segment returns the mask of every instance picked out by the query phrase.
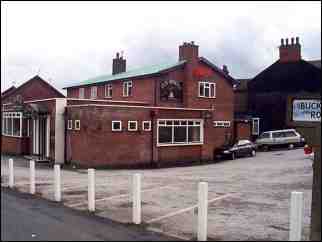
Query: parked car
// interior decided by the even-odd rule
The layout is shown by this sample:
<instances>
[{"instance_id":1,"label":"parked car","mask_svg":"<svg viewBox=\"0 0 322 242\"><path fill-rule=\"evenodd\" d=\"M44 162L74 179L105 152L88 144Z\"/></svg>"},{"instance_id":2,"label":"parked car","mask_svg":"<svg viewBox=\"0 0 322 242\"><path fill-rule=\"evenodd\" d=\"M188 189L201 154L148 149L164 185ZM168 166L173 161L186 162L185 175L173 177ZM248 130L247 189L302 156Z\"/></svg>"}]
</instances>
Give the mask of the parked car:
<instances>
[{"instance_id":1,"label":"parked car","mask_svg":"<svg viewBox=\"0 0 322 242\"><path fill-rule=\"evenodd\" d=\"M228 144L216 149L215 152L215 157L223 157L228 158L233 160L238 157L247 156L256 156L256 145L252 142L248 140L244 139L240 140L238 140L235 144L231 145Z\"/></svg>"},{"instance_id":2,"label":"parked car","mask_svg":"<svg viewBox=\"0 0 322 242\"><path fill-rule=\"evenodd\" d=\"M294 129L286 129L284 130L279 130L263 132L256 140L256 142L255 142L259 149L268 150L272 147L287 147L291 149L292 149L297 146L304 146L305 142L305 139Z\"/></svg>"}]
</instances>

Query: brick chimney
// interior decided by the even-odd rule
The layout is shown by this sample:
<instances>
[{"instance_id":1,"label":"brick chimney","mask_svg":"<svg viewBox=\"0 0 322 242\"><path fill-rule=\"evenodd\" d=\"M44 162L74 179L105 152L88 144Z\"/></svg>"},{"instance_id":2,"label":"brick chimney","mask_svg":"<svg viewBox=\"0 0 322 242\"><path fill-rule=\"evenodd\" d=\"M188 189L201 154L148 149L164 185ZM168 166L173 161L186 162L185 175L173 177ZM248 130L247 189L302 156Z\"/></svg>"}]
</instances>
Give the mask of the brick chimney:
<instances>
[{"instance_id":1,"label":"brick chimney","mask_svg":"<svg viewBox=\"0 0 322 242\"><path fill-rule=\"evenodd\" d=\"M287 37L284 44L284 39L281 39L281 44L279 48L280 58L280 62L293 62L300 61L301 59L301 46L299 42L299 37L296 37L296 41L294 44L294 39L292 36L291 41L291 43L289 43L289 39Z\"/></svg>"},{"instance_id":2,"label":"brick chimney","mask_svg":"<svg viewBox=\"0 0 322 242\"><path fill-rule=\"evenodd\" d=\"M117 57L113 59L112 73L113 75L127 71L126 70L126 60L122 58L124 57L122 55L121 57L117 51L116 56Z\"/></svg>"},{"instance_id":3,"label":"brick chimney","mask_svg":"<svg viewBox=\"0 0 322 242\"><path fill-rule=\"evenodd\" d=\"M199 46L194 44L194 41L189 42L191 43L184 42L180 47L179 45L179 61L185 60L190 61L197 61L198 57L198 48Z\"/></svg>"}]
</instances>

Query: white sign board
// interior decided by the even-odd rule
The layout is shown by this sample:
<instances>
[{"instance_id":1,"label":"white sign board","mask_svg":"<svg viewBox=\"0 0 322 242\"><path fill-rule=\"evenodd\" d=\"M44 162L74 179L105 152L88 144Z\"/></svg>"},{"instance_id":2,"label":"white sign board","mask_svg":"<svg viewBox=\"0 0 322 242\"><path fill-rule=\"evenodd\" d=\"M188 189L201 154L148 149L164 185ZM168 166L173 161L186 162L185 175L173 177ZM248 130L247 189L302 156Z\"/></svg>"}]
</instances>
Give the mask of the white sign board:
<instances>
[{"instance_id":1,"label":"white sign board","mask_svg":"<svg viewBox=\"0 0 322 242\"><path fill-rule=\"evenodd\" d=\"M315 99L296 99L294 100L293 101L293 118L292 116L293 121L315 122L321 122L321 100Z\"/></svg>"}]
</instances>

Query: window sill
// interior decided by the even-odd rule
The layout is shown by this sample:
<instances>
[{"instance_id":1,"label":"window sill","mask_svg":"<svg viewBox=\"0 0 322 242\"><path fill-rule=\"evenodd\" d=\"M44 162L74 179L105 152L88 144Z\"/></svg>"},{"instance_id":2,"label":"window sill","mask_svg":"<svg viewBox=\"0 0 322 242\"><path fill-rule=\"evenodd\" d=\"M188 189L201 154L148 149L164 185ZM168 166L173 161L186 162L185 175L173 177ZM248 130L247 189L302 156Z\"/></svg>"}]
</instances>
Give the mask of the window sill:
<instances>
[{"instance_id":1,"label":"window sill","mask_svg":"<svg viewBox=\"0 0 322 242\"><path fill-rule=\"evenodd\" d=\"M187 143L189 144L185 143L181 143L183 144L178 143L172 144L159 144L158 142L157 147L172 146L188 146L199 145L203 145L203 143Z\"/></svg>"},{"instance_id":2,"label":"window sill","mask_svg":"<svg viewBox=\"0 0 322 242\"><path fill-rule=\"evenodd\" d=\"M103 98L108 99L112 99L112 96L106 96Z\"/></svg>"},{"instance_id":3,"label":"window sill","mask_svg":"<svg viewBox=\"0 0 322 242\"><path fill-rule=\"evenodd\" d=\"M12 135L2 134L2 136L8 137L19 138L24 138L21 136L16 136Z\"/></svg>"},{"instance_id":4,"label":"window sill","mask_svg":"<svg viewBox=\"0 0 322 242\"><path fill-rule=\"evenodd\" d=\"M216 97L208 97L198 96L198 98L212 99L216 99Z\"/></svg>"}]
</instances>

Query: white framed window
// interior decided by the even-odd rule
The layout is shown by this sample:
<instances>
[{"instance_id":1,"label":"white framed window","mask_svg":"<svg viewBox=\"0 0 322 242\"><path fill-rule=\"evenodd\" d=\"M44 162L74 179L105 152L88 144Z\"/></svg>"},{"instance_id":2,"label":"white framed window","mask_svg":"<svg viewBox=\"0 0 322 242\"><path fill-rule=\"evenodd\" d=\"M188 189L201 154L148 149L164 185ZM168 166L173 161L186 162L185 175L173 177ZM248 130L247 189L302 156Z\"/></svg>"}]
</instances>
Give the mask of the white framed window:
<instances>
[{"instance_id":1,"label":"white framed window","mask_svg":"<svg viewBox=\"0 0 322 242\"><path fill-rule=\"evenodd\" d=\"M110 98L112 97L112 84L106 84L105 87L105 97Z\"/></svg>"},{"instance_id":2,"label":"white framed window","mask_svg":"<svg viewBox=\"0 0 322 242\"><path fill-rule=\"evenodd\" d=\"M210 98L215 98L216 96L216 83L210 82L203 81L199 82L199 97Z\"/></svg>"},{"instance_id":3,"label":"white framed window","mask_svg":"<svg viewBox=\"0 0 322 242\"><path fill-rule=\"evenodd\" d=\"M91 89L91 99L96 99L97 97L97 86L92 86Z\"/></svg>"},{"instance_id":4,"label":"white framed window","mask_svg":"<svg viewBox=\"0 0 322 242\"><path fill-rule=\"evenodd\" d=\"M2 122L2 134L7 136L18 137L22 137L22 112L3 112Z\"/></svg>"},{"instance_id":5,"label":"white framed window","mask_svg":"<svg viewBox=\"0 0 322 242\"><path fill-rule=\"evenodd\" d=\"M142 130L145 131L151 131L151 121L142 121Z\"/></svg>"},{"instance_id":6,"label":"white framed window","mask_svg":"<svg viewBox=\"0 0 322 242\"><path fill-rule=\"evenodd\" d=\"M132 81L127 81L123 82L123 96L127 97L132 95L132 91L133 85Z\"/></svg>"},{"instance_id":7,"label":"white framed window","mask_svg":"<svg viewBox=\"0 0 322 242\"><path fill-rule=\"evenodd\" d=\"M138 122L136 121L128 121L128 131L137 131L138 129Z\"/></svg>"},{"instance_id":8,"label":"white framed window","mask_svg":"<svg viewBox=\"0 0 322 242\"><path fill-rule=\"evenodd\" d=\"M72 130L73 128L73 120L68 120L67 130L68 128L68 130Z\"/></svg>"},{"instance_id":9,"label":"white framed window","mask_svg":"<svg viewBox=\"0 0 322 242\"><path fill-rule=\"evenodd\" d=\"M112 121L112 131L122 131L122 121Z\"/></svg>"},{"instance_id":10,"label":"white framed window","mask_svg":"<svg viewBox=\"0 0 322 242\"><path fill-rule=\"evenodd\" d=\"M252 121L252 135L259 135L259 120L261 119L257 118L253 118Z\"/></svg>"},{"instance_id":11,"label":"white framed window","mask_svg":"<svg viewBox=\"0 0 322 242\"><path fill-rule=\"evenodd\" d=\"M231 126L231 122L229 121L213 121L214 127L222 127L227 128Z\"/></svg>"},{"instance_id":12,"label":"white framed window","mask_svg":"<svg viewBox=\"0 0 322 242\"><path fill-rule=\"evenodd\" d=\"M186 145L198 145L203 144L203 119L158 119L157 124L158 125L157 130L157 146L165 146Z\"/></svg>"},{"instance_id":13,"label":"white framed window","mask_svg":"<svg viewBox=\"0 0 322 242\"><path fill-rule=\"evenodd\" d=\"M75 120L75 127L74 125L75 129L76 130L80 130L80 120Z\"/></svg>"},{"instance_id":14,"label":"white framed window","mask_svg":"<svg viewBox=\"0 0 322 242\"><path fill-rule=\"evenodd\" d=\"M79 99L84 99L85 97L85 89L83 88L79 88Z\"/></svg>"}]
</instances>

